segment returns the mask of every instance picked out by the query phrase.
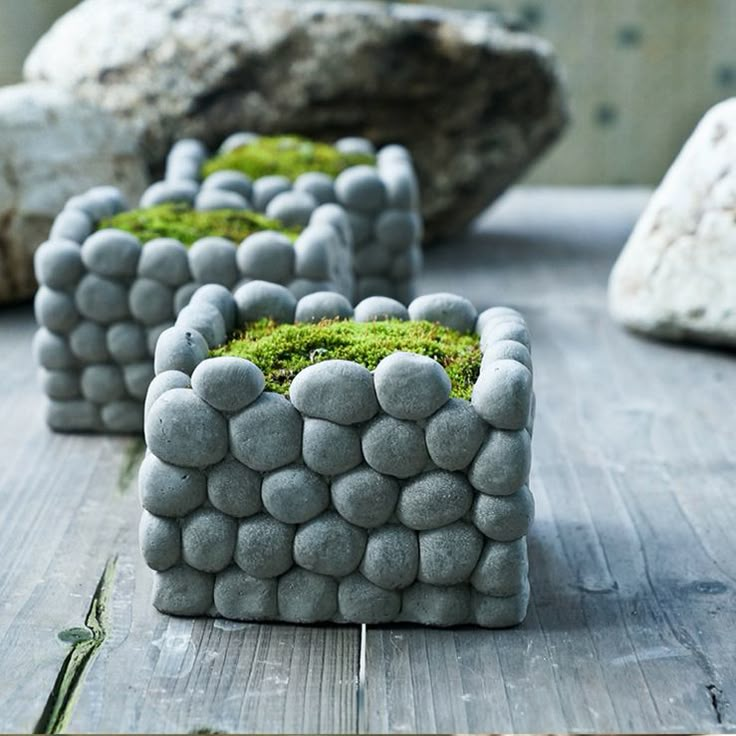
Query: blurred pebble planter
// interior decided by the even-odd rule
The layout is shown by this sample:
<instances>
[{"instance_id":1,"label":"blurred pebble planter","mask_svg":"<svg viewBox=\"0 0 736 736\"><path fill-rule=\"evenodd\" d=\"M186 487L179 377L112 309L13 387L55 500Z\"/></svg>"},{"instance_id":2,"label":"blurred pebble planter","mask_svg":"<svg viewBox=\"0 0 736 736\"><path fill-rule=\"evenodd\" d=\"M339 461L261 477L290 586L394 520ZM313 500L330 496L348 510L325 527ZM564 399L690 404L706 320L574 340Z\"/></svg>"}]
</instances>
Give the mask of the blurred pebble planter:
<instances>
[{"instance_id":1,"label":"blurred pebble planter","mask_svg":"<svg viewBox=\"0 0 736 736\"><path fill-rule=\"evenodd\" d=\"M35 314L40 327L34 338L34 352L40 368L42 388L48 397L47 422L56 431L142 432L143 426L143 401L154 374L153 357L157 337L173 324L178 313L180 325L191 319L190 297L201 286L208 283L210 291L202 291L199 298L208 293L228 295L235 284L258 278L285 285L297 295L330 288L349 297L353 292L349 226L345 212L335 203L315 208L302 227L289 228L261 214L238 211L197 212L178 204L128 211L118 190L112 187L97 187L71 199L55 221L48 240L35 253L35 273L40 286L35 299ZM211 230L204 218L218 218L216 222L249 234L239 244ZM185 233L195 240L185 243L170 237L156 237L158 230L181 227L187 222ZM235 316L229 314L223 328L232 329ZM107 225L123 221L127 230ZM223 318L212 312L215 322Z\"/></svg>"},{"instance_id":2,"label":"blurred pebble planter","mask_svg":"<svg viewBox=\"0 0 736 736\"><path fill-rule=\"evenodd\" d=\"M156 374L146 400L145 436L148 449L138 477L141 501L140 546L146 562L155 572L153 603L158 610L173 615L207 615L247 621L366 623L411 622L434 626L473 625L504 628L524 620L529 596L526 535L535 509L528 485L534 404L528 331L518 311L495 307L479 315L467 299L449 294L422 296L406 307L385 297L368 298L352 309L345 298L333 293L312 294L297 301L286 289L254 281L239 288L232 297L210 291L195 294L203 329L195 332L188 321L164 332L156 347ZM477 370L467 384L468 399L451 397L457 387L441 364L426 355L397 350L380 359L372 372L359 362L327 358L297 371L285 394L268 389L280 372L264 371L252 361L231 354L233 341L210 358L212 346L224 341L223 327L233 315L254 334L263 317L283 324L270 330L289 330L286 346L299 342L299 330L366 329L442 329L453 339L470 341Z\"/></svg>"},{"instance_id":3,"label":"blurred pebble planter","mask_svg":"<svg viewBox=\"0 0 736 736\"><path fill-rule=\"evenodd\" d=\"M252 133L239 132L228 137L213 157L198 140L184 139L173 146L167 159L165 179L152 185L143 197L146 203L185 201L197 208L237 207L259 211L288 224L304 224L313 210L321 204L338 203L346 210L351 225L354 252L355 302L374 295L388 296L407 304L415 294L415 279L422 266L421 238L422 234L418 184L409 152L403 146L389 145L377 152L368 140L354 137L341 139L332 147L292 136L260 137ZM306 149L303 160L299 157L300 146ZM308 170L312 158L316 170Z\"/></svg>"}]
</instances>

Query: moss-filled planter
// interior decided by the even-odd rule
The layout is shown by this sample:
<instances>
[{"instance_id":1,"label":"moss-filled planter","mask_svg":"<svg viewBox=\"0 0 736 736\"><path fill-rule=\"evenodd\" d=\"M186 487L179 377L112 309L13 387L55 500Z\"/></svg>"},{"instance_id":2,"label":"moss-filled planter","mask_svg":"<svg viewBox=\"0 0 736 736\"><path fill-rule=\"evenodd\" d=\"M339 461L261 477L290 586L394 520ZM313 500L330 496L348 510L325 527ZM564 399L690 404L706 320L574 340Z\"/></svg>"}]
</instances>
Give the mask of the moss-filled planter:
<instances>
[{"instance_id":1,"label":"moss-filled planter","mask_svg":"<svg viewBox=\"0 0 736 736\"><path fill-rule=\"evenodd\" d=\"M529 595L526 535L533 516L533 500L528 487L533 401L529 337L523 318L511 309L493 308L479 315L467 300L447 293L421 297L406 307L393 300L373 296L353 308L336 293L313 294L297 300L279 286L253 282L230 295L198 292L194 299L201 309L163 334L156 347L156 373L146 400L145 436L148 449L138 480L143 511L139 539L145 561L155 571L154 606L169 614L222 616L228 619L381 623L399 621L445 626L471 623L486 627L514 626L524 618ZM226 337L226 325L233 319L242 327Z\"/></svg>"},{"instance_id":2,"label":"moss-filled planter","mask_svg":"<svg viewBox=\"0 0 736 736\"><path fill-rule=\"evenodd\" d=\"M415 278L421 266L422 223L419 210L419 191L410 155L404 147L390 144L376 153L370 141L360 138L343 138L333 146L293 136L262 137L251 133L237 133L227 138L216 154L211 155L201 142L191 139L182 140L173 146L167 160L165 179L152 185L141 200L147 204L184 200L199 210L222 206L252 208L287 223L304 223L313 209L324 203L339 203L348 213L354 245L355 302L374 295L393 297L406 304L413 298Z\"/></svg>"},{"instance_id":3,"label":"moss-filled planter","mask_svg":"<svg viewBox=\"0 0 736 736\"><path fill-rule=\"evenodd\" d=\"M34 345L43 388L49 399L47 421L55 431L141 432L143 425L143 401L154 374L152 357L157 338L186 307L194 291L204 284L219 285L227 292L240 282L262 279L282 285L298 296L327 289L351 297L353 290L350 229L345 212L335 203L314 209L304 224L286 224L265 215L240 209L196 211L181 203L169 203L128 211L119 192L111 187L98 187L72 199L56 219L48 240L35 252L35 272L40 285L34 305L39 326Z\"/></svg>"}]
</instances>

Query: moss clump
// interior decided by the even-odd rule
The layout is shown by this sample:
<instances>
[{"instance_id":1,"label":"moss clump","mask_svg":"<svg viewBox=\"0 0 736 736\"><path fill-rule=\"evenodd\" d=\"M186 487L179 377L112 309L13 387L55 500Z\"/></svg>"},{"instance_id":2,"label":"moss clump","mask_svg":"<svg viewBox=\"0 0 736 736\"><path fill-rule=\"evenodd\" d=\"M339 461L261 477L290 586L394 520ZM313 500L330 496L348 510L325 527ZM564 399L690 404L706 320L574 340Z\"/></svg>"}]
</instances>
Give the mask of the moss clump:
<instances>
[{"instance_id":1,"label":"moss clump","mask_svg":"<svg viewBox=\"0 0 736 736\"><path fill-rule=\"evenodd\" d=\"M326 320L318 324L295 324L277 325L269 320L262 320L248 325L236 333L227 344L212 351L211 356L236 356L251 360L264 372L267 390L287 394L292 380L302 370L312 364L331 359L339 359L353 361L373 370L383 358L397 351L413 352L433 358L443 366L451 380L453 397L469 399L478 376L482 357L478 337L473 334L465 335L431 322L394 320L365 323L357 323L352 321Z\"/></svg>"},{"instance_id":2,"label":"moss clump","mask_svg":"<svg viewBox=\"0 0 736 736\"><path fill-rule=\"evenodd\" d=\"M282 175L293 181L300 175L307 172L322 172L334 178L345 169L360 164L373 164L376 158L372 155L351 153L342 153L333 146L295 136L260 137L251 143L236 148L226 153L216 155L203 164L202 172L205 177L218 170L238 170L254 179L269 175Z\"/></svg>"},{"instance_id":3,"label":"moss clump","mask_svg":"<svg viewBox=\"0 0 736 736\"><path fill-rule=\"evenodd\" d=\"M116 228L132 233L144 243L155 238L167 237L176 239L188 246L203 237L212 236L224 237L238 243L251 234L264 230L277 230L294 241L302 229L295 227L286 227L279 221L254 212L239 210L228 210L196 211L183 204L163 204L152 207L126 211L101 221L98 228Z\"/></svg>"}]
</instances>

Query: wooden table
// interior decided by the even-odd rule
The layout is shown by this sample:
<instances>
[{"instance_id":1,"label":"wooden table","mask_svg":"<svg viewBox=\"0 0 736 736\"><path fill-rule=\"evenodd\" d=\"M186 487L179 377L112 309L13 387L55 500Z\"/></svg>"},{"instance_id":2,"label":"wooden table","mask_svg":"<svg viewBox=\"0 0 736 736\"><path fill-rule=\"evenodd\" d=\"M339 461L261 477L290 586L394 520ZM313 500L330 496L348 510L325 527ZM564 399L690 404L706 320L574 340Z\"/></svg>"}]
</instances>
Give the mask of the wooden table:
<instances>
[{"instance_id":1,"label":"wooden table","mask_svg":"<svg viewBox=\"0 0 736 736\"><path fill-rule=\"evenodd\" d=\"M46 430L31 358L32 312L27 306L0 313L0 731L264 731L268 732L451 731L711 732L736 729L736 364L732 354L650 342L621 331L605 314L605 284L610 267L647 195L643 191L520 190L512 193L466 236L428 253L423 291L450 290L468 294L480 307L507 303L527 313L533 331L538 412L532 485L539 511L530 542L532 601L524 626L496 632L467 628L446 631L409 627L299 627L166 618L150 607L150 578L137 552L135 471L143 449L138 439L56 435Z\"/></svg>"}]
</instances>

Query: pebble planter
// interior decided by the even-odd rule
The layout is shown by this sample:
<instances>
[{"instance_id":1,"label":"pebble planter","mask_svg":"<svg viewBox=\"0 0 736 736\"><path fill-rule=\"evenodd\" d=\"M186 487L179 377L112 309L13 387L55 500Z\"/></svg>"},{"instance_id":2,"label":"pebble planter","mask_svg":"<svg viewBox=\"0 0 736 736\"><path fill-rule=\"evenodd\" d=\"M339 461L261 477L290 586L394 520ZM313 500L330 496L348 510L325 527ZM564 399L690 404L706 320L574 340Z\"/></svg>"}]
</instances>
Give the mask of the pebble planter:
<instances>
[{"instance_id":1,"label":"pebble planter","mask_svg":"<svg viewBox=\"0 0 736 736\"><path fill-rule=\"evenodd\" d=\"M394 300L371 297L352 310L344 298L330 293L308 295L297 302L287 291L253 282L238 289L230 300L210 292L201 296L201 331L180 323L163 334L156 347L156 374L146 401L145 436L148 449L138 477L141 502L140 546L147 565L155 571L154 606L173 615L205 615L252 621L364 623L412 622L436 626L471 624L487 627L509 627L524 619L529 596L526 535L535 509L528 484L534 403L528 331L518 311L495 307L478 315L468 300L447 293L420 297L406 308ZM264 390L265 376L256 364L239 357L208 357L210 348L226 339L222 327L235 310L241 325L269 315L282 322L312 322L337 317L366 322L388 318L424 320L479 335L483 359L470 401L450 397L451 385L446 371L431 358L399 350L384 358L372 372L354 362L333 359L315 363L295 374L287 396Z\"/></svg>"},{"instance_id":2,"label":"pebble planter","mask_svg":"<svg viewBox=\"0 0 736 736\"><path fill-rule=\"evenodd\" d=\"M299 295L328 288L350 297L352 293L351 246L346 213L334 204L316 208L294 243L279 232L265 230L252 234L240 244L216 236L202 238L187 248L175 239L161 238L143 243L123 229L96 229L98 222L127 209L118 189L100 186L69 200L52 227L49 240L39 247L35 256L36 277L40 285L35 300L35 314L40 327L34 339L34 351L40 368L42 388L48 397L47 422L54 431L142 432L143 425L143 403L149 383L154 378L153 355L157 337L174 323L177 313L184 324L193 311L187 306L193 293L204 284L210 285L198 297L228 295L237 282L262 279L286 285ZM231 329L235 315L229 314L225 327Z\"/></svg>"},{"instance_id":3,"label":"pebble planter","mask_svg":"<svg viewBox=\"0 0 736 736\"><path fill-rule=\"evenodd\" d=\"M144 195L141 202L154 203L185 200L197 208L234 207L252 208L287 223L303 223L312 211L321 204L337 202L347 211L351 226L354 251L355 301L376 295L388 296L407 304L415 294L415 279L422 266L422 222L419 207L419 190L410 154L403 146L389 145L377 152L368 140L360 138L345 138L336 142L335 148L342 152L375 155L375 165L354 165L333 178L318 171L301 174L293 182L283 176L263 176L254 180L237 171L216 171L201 181L201 169L210 154L202 143L193 139L182 140L174 145L168 156L164 181L155 182ZM219 151L226 152L258 140L256 134L240 132L227 137Z\"/></svg>"}]
</instances>

